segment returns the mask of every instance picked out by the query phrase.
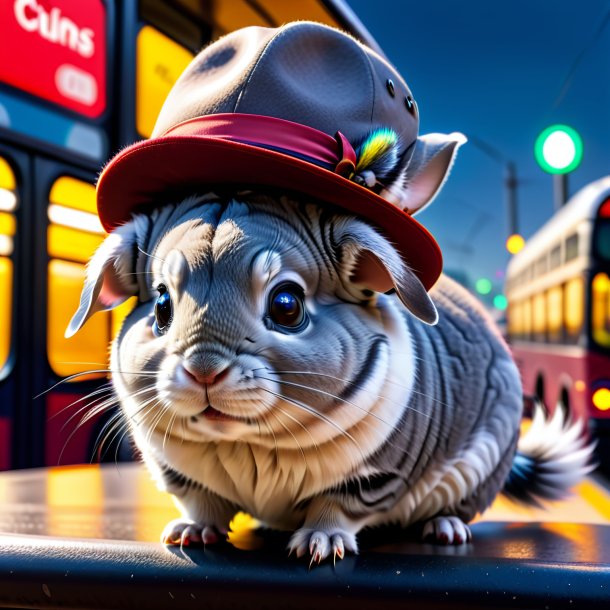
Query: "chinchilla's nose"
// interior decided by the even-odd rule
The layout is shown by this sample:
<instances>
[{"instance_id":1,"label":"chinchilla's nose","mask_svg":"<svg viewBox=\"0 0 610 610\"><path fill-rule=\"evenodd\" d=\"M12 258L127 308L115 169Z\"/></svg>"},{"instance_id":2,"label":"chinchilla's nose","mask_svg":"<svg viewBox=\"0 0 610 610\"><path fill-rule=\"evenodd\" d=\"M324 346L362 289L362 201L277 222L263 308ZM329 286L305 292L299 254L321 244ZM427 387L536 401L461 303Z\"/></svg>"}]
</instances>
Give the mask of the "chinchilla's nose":
<instances>
[{"instance_id":1,"label":"chinchilla's nose","mask_svg":"<svg viewBox=\"0 0 610 610\"><path fill-rule=\"evenodd\" d=\"M195 352L186 357L182 363L183 367L187 374L197 382L208 386L218 383L225 378L229 371L231 362L221 354L214 352L209 352Z\"/></svg>"}]
</instances>

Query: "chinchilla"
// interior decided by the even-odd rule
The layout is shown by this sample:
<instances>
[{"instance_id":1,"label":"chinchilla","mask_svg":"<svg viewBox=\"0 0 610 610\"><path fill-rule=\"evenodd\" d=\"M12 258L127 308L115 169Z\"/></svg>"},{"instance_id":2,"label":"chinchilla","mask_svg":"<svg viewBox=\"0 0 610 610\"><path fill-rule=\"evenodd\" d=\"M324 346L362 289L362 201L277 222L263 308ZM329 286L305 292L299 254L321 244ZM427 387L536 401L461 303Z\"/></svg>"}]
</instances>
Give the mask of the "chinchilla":
<instances>
[{"instance_id":1,"label":"chinchilla","mask_svg":"<svg viewBox=\"0 0 610 610\"><path fill-rule=\"evenodd\" d=\"M388 523L421 524L421 536L446 544L462 544L472 539L467 522L488 507L499 491L528 504L560 496L587 471L591 452L579 423L564 421L561 408L549 419L539 408L529 432L519 439L523 400L519 375L505 342L476 298L444 275L429 293L379 230L342 211L284 197L241 192L232 197L200 196L165 205L147 214L137 214L107 237L88 266L81 302L66 334L74 334L95 311L112 308L134 295L139 299L111 347L112 382L126 423L145 462L159 484L176 498L183 516L167 525L161 539L170 544L212 543L222 538L235 511L245 510L270 527L294 532L288 547L315 562L357 551L356 534L364 528ZM379 289L389 283L394 289L387 294Z\"/></svg>"}]
</instances>

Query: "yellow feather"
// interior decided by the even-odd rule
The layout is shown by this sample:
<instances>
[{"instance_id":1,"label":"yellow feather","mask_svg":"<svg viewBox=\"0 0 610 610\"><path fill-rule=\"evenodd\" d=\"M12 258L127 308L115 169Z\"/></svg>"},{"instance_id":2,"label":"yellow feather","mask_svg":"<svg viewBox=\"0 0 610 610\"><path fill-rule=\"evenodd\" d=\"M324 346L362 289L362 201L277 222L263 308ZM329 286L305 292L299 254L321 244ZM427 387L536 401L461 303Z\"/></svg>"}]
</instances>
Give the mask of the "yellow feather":
<instances>
[{"instance_id":1,"label":"yellow feather","mask_svg":"<svg viewBox=\"0 0 610 610\"><path fill-rule=\"evenodd\" d=\"M357 172L367 168L392 148L397 143L398 137L396 133L389 129L383 128L375 131L367 137L365 141L359 148L356 169Z\"/></svg>"}]
</instances>

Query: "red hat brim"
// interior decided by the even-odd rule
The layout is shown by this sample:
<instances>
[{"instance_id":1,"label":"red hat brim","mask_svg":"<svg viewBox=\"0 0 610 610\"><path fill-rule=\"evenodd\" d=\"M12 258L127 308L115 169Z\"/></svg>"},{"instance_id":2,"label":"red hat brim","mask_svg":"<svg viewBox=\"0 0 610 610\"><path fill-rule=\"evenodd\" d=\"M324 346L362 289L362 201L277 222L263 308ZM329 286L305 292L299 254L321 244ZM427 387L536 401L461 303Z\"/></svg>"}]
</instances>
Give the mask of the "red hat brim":
<instances>
[{"instance_id":1,"label":"red hat brim","mask_svg":"<svg viewBox=\"0 0 610 610\"><path fill-rule=\"evenodd\" d=\"M203 186L212 190L216 187L264 187L308 196L322 203L330 203L348 211L378 227L397 249L427 290L433 286L442 271L442 257L440 249L431 234L412 217L373 192L333 172L298 158L272 150L236 141L200 135L169 135L139 142L121 151L104 168L97 185L98 214L105 229L110 231L129 220L131 213L145 211L162 204L176 202L178 197L200 193Z\"/></svg>"}]
</instances>

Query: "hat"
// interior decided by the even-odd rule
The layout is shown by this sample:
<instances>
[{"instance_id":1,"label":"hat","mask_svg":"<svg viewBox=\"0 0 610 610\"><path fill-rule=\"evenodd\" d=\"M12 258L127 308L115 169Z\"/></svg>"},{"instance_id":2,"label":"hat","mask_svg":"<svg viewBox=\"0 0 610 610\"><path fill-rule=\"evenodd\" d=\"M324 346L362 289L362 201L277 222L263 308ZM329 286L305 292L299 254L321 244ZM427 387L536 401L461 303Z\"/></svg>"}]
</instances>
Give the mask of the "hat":
<instances>
[{"instance_id":1,"label":"hat","mask_svg":"<svg viewBox=\"0 0 610 610\"><path fill-rule=\"evenodd\" d=\"M419 110L405 81L385 59L347 34L321 24L297 21L278 28L248 27L225 36L199 53L174 85L163 106L150 139L133 144L117 154L104 168L97 185L98 213L107 232L130 220L131 214L205 188L223 187L269 188L302 195L343 209L374 224L389 239L428 290L442 273L442 254L432 235L410 215L424 207L433 198L444 182L458 146L466 140L461 134L418 136Z\"/></svg>"}]
</instances>

